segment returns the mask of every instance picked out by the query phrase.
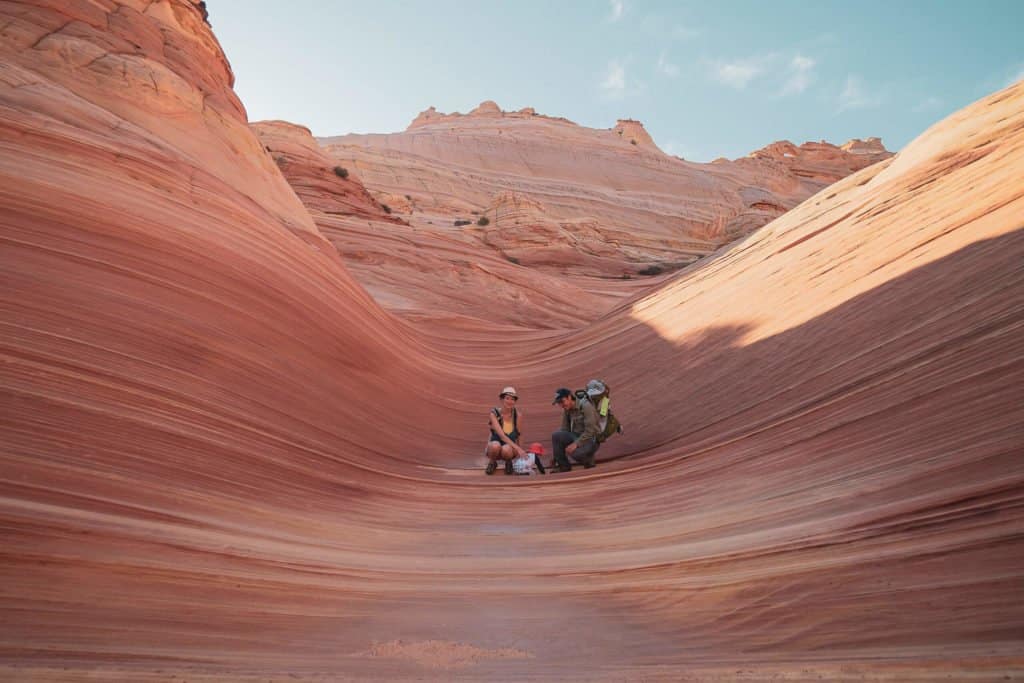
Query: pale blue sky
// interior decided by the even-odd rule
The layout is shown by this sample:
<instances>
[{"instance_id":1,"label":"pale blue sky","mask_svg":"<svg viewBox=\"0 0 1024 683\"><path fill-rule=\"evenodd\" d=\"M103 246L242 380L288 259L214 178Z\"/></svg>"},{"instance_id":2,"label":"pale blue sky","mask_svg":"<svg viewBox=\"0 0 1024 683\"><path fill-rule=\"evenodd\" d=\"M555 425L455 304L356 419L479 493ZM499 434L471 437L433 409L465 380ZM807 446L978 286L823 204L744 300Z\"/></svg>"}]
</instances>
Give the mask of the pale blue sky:
<instances>
[{"instance_id":1,"label":"pale blue sky","mask_svg":"<svg viewBox=\"0 0 1024 683\"><path fill-rule=\"evenodd\" d=\"M531 1L376 0L372 2L313 0L213 0L208 3L211 23L237 75L235 88L253 121L276 118L306 125L318 136L403 130L418 112L432 105L442 112L467 111L488 98L507 110L533 106L539 113L565 117L592 128L611 128L619 117L640 119L663 150L696 161L738 157L778 139L843 142L852 137L880 136L894 152L949 113L1024 76L1024 0L839 2L643 2L639 0Z\"/></svg>"}]
</instances>

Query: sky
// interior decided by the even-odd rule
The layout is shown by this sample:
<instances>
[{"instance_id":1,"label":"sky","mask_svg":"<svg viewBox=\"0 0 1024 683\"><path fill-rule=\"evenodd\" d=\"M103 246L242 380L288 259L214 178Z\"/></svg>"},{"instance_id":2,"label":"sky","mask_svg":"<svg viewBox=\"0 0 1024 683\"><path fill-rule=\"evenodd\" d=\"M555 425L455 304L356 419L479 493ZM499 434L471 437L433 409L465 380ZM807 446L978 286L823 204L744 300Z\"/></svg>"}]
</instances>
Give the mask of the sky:
<instances>
[{"instance_id":1,"label":"sky","mask_svg":"<svg viewBox=\"0 0 1024 683\"><path fill-rule=\"evenodd\" d=\"M1024 77L1024 0L843 0L793 1L489 0L209 0L209 20L236 74L235 89L252 120L281 119L308 126L316 136L401 131L429 105L442 112L467 112L486 99L508 111L533 106L538 113L563 117L592 128L612 128L620 117L640 120L663 151L694 161L741 157L776 140L842 142L878 135L894 152L949 114Z\"/></svg>"}]
</instances>

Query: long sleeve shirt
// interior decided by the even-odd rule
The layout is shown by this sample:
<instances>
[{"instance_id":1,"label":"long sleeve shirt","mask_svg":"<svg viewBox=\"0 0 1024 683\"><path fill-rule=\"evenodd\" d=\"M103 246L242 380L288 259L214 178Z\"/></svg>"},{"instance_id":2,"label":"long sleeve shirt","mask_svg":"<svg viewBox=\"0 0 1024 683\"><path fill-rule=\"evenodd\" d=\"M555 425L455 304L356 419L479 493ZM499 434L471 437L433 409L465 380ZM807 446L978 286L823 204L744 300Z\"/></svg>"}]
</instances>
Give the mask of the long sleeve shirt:
<instances>
[{"instance_id":1,"label":"long sleeve shirt","mask_svg":"<svg viewBox=\"0 0 1024 683\"><path fill-rule=\"evenodd\" d=\"M588 400L577 399L573 408L563 412L561 429L576 434L575 443L595 439L599 432L599 420L597 411L593 404Z\"/></svg>"}]
</instances>

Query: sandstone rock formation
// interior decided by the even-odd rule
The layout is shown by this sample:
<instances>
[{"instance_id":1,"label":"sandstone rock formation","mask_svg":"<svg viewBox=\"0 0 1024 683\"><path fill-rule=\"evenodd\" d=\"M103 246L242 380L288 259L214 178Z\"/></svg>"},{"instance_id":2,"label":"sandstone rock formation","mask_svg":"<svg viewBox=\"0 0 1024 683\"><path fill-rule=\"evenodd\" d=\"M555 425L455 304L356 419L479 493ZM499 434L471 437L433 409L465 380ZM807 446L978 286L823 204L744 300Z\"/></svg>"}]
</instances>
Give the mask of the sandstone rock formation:
<instances>
[{"instance_id":1,"label":"sandstone rock formation","mask_svg":"<svg viewBox=\"0 0 1024 683\"><path fill-rule=\"evenodd\" d=\"M440 226L411 227L396 215L412 206L412 199L388 195L382 205L365 190L355 173L343 167L345 178L340 178L332 161L327 157L306 128L283 122L257 122L252 127L314 220L320 234L327 238L342 256L348 268L381 305L411 321L444 321L448 324L483 323L534 330L574 328L596 317L638 286L627 282L611 291L586 291L572 282L520 266L514 252L503 255L481 245L471 234L463 237ZM560 229L567 241L571 232ZM572 233L573 243L581 237Z\"/></svg>"},{"instance_id":2,"label":"sandstone rock formation","mask_svg":"<svg viewBox=\"0 0 1024 683\"><path fill-rule=\"evenodd\" d=\"M646 130L641 122L629 119L619 119L612 130L623 140L633 145L642 145L646 147L652 147L658 149L653 139Z\"/></svg>"},{"instance_id":3,"label":"sandstone rock formation","mask_svg":"<svg viewBox=\"0 0 1024 683\"><path fill-rule=\"evenodd\" d=\"M853 139L842 145L842 149L852 154L866 155L868 156L883 155L888 152L884 147L880 138L876 137L870 137L865 140Z\"/></svg>"},{"instance_id":4,"label":"sandstone rock formation","mask_svg":"<svg viewBox=\"0 0 1024 683\"><path fill-rule=\"evenodd\" d=\"M1024 467L1021 457L1024 301L1024 83L992 95L935 125L894 158L853 174L743 240L571 332L523 330L466 320L412 326L386 312L367 295L281 174L290 170L317 215L345 206L337 218L407 231L333 181L322 186L303 130L267 125L289 161L279 169L233 96L228 65L195 2L0 4L0 381L1 673L8 680L681 680L1001 680L1022 676ZM527 440L542 439L557 419L550 389L581 383L597 371L607 378L628 431L601 449L598 468L541 478L483 477L484 414L500 387L513 381L521 393ZM541 206L549 214L569 200L555 187Z\"/></svg>"},{"instance_id":5,"label":"sandstone rock formation","mask_svg":"<svg viewBox=\"0 0 1024 683\"><path fill-rule=\"evenodd\" d=\"M321 150L307 128L282 121L257 122L252 127L297 195L308 209L329 214L351 216L393 223L405 223L373 198L355 175L345 168L334 164Z\"/></svg>"},{"instance_id":6,"label":"sandstone rock formation","mask_svg":"<svg viewBox=\"0 0 1024 683\"><path fill-rule=\"evenodd\" d=\"M468 114L442 114L432 107L418 115L405 132L386 135L351 135L321 139L331 157L358 170L371 192L383 197L407 196L414 198L401 214L413 226L448 224L485 212L509 192L545 207L545 221L534 224L519 214L511 223L499 214L484 236L486 246L548 272L618 278L647 272L678 269L774 219L814 193L850 173L891 156L876 138L848 143L849 150L826 143L777 143L734 162L695 164L662 153L640 121L624 119L608 130L589 129L562 118L539 116L531 109L505 113L493 101L486 101ZM558 249L558 258L537 239L560 225L586 225L588 235L573 247Z\"/></svg>"}]
</instances>

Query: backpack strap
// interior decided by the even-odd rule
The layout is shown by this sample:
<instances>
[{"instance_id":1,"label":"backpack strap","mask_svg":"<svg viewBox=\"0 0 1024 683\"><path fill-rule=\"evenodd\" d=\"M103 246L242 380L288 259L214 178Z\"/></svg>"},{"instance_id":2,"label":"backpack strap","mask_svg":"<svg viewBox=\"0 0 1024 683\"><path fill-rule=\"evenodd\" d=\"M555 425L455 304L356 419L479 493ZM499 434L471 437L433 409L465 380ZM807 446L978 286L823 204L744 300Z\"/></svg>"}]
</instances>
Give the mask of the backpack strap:
<instances>
[{"instance_id":1,"label":"backpack strap","mask_svg":"<svg viewBox=\"0 0 1024 683\"><path fill-rule=\"evenodd\" d=\"M492 408L492 413L496 418L500 429L503 434L504 431L504 423L502 417L500 408ZM512 408L513 428L513 433L518 433L518 413L515 407Z\"/></svg>"}]
</instances>

